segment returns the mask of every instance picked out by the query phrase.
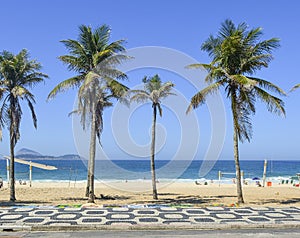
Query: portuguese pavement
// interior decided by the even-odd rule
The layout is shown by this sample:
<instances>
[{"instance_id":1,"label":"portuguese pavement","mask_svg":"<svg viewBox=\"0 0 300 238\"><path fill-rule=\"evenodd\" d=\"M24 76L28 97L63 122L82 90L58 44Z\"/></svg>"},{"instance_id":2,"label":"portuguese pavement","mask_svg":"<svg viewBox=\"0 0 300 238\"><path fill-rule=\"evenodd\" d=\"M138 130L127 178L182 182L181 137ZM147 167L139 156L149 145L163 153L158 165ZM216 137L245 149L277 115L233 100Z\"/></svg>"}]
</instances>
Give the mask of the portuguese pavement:
<instances>
[{"instance_id":1,"label":"portuguese pavement","mask_svg":"<svg viewBox=\"0 0 300 238\"><path fill-rule=\"evenodd\" d=\"M40 206L9 206L5 207L0 207L0 230L4 231L11 230L74 230L83 229L87 230L100 229L167 229L171 228L204 229L249 228L264 228L268 227L283 228L300 228L300 207L283 207L279 208L265 207L207 207L203 208L193 207L145 206L105 207L62 207Z\"/></svg>"}]
</instances>

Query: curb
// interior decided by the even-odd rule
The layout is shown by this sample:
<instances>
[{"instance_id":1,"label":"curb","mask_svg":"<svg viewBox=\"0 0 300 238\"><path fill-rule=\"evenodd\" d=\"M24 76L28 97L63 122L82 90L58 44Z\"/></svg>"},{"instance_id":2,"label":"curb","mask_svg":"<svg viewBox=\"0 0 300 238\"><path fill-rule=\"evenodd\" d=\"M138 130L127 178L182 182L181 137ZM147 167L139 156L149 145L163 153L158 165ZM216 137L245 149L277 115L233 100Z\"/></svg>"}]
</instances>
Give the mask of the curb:
<instances>
[{"instance_id":1,"label":"curb","mask_svg":"<svg viewBox=\"0 0 300 238\"><path fill-rule=\"evenodd\" d=\"M298 224L219 224L209 225L205 224L201 225L197 224L197 225L193 224L189 225L82 225L60 226L59 225L53 226L45 226L41 225L31 226L13 226L15 225L7 226L1 226L0 229L3 231L82 231L105 230L130 230L128 231L139 230L232 230L245 229L243 230L250 229L300 229L300 223Z\"/></svg>"},{"instance_id":2,"label":"curb","mask_svg":"<svg viewBox=\"0 0 300 238\"><path fill-rule=\"evenodd\" d=\"M21 225L23 226L17 225L1 225L0 228L0 233L1 231L5 232L18 231L32 231L32 227L27 225Z\"/></svg>"}]
</instances>

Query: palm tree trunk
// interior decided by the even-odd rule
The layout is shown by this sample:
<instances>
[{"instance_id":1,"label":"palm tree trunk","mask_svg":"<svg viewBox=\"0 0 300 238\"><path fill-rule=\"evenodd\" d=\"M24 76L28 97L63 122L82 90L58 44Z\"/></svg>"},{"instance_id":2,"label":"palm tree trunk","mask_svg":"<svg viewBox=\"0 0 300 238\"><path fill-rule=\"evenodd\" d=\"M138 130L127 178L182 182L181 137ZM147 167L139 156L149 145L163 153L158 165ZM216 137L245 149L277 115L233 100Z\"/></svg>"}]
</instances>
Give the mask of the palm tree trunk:
<instances>
[{"instance_id":1,"label":"palm tree trunk","mask_svg":"<svg viewBox=\"0 0 300 238\"><path fill-rule=\"evenodd\" d=\"M88 160L87 176L87 183L85 195L87 197L89 197L90 185L91 184L90 179L90 163L91 165L90 160Z\"/></svg>"},{"instance_id":2,"label":"palm tree trunk","mask_svg":"<svg viewBox=\"0 0 300 238\"><path fill-rule=\"evenodd\" d=\"M87 179L87 183L85 195L87 197L89 197L90 183L90 172L89 174L90 168L90 164L88 161L88 170Z\"/></svg>"},{"instance_id":3,"label":"palm tree trunk","mask_svg":"<svg viewBox=\"0 0 300 238\"><path fill-rule=\"evenodd\" d=\"M234 124L234 133L233 137L234 149L234 155L236 171L236 178L237 190L238 204L244 203L243 195L242 191L241 174L239 159L238 141L238 136L236 127Z\"/></svg>"},{"instance_id":4,"label":"palm tree trunk","mask_svg":"<svg viewBox=\"0 0 300 238\"><path fill-rule=\"evenodd\" d=\"M152 181L153 199L157 200L158 198L156 184L156 180L155 163L155 139L156 123L156 119L157 109L156 105L153 105L153 115L152 130L152 134L151 151L151 165Z\"/></svg>"},{"instance_id":5,"label":"palm tree trunk","mask_svg":"<svg viewBox=\"0 0 300 238\"><path fill-rule=\"evenodd\" d=\"M88 202L94 203L95 198L94 191L94 178L95 164L96 140L96 121L95 110L93 111L91 127L90 147L90 153L89 164L90 164L88 173L89 175L90 186L89 191L89 198Z\"/></svg>"},{"instance_id":6,"label":"palm tree trunk","mask_svg":"<svg viewBox=\"0 0 300 238\"><path fill-rule=\"evenodd\" d=\"M9 175L10 187L10 202L15 202L16 198L15 197L15 179L14 156L15 139L13 123L13 118L11 114L10 116L10 164L9 169L10 177Z\"/></svg>"}]
</instances>

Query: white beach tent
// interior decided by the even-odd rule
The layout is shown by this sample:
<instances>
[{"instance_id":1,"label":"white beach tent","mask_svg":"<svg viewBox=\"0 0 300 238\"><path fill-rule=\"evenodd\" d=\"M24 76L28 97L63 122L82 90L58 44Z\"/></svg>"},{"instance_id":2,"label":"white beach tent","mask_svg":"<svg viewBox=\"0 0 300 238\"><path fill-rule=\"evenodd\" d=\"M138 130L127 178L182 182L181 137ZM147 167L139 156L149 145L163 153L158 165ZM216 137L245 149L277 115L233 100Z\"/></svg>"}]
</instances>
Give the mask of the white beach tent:
<instances>
[{"instance_id":1,"label":"white beach tent","mask_svg":"<svg viewBox=\"0 0 300 238\"><path fill-rule=\"evenodd\" d=\"M28 161L18 158L14 158L15 162L27 165L29 165L29 176L30 186L31 188L32 180L32 167L34 167L47 170L54 170L58 169L54 166L47 165L34 162L30 161ZM8 161L10 161L10 157L8 156L4 156L4 157L7 161L7 179L9 182L9 166Z\"/></svg>"}]
</instances>

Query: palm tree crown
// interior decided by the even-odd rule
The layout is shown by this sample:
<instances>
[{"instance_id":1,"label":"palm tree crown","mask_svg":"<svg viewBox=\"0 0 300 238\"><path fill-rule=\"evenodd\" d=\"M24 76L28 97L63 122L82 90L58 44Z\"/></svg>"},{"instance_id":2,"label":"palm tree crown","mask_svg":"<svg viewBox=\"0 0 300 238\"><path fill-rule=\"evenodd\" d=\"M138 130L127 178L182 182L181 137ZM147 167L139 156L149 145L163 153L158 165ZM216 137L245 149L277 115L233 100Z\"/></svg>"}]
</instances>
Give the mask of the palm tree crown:
<instances>
[{"instance_id":1,"label":"palm tree crown","mask_svg":"<svg viewBox=\"0 0 300 238\"><path fill-rule=\"evenodd\" d=\"M152 102L152 106L158 108L159 110L160 116L162 116L162 109L160 104L162 99L166 98L170 95L176 95L170 91L174 88L174 84L170 82L163 83L158 75L156 75L148 79L146 76L143 79L144 86L144 90L132 90L129 92L134 94L130 99L132 102L135 101L139 103L143 103L148 101Z\"/></svg>"},{"instance_id":2,"label":"palm tree crown","mask_svg":"<svg viewBox=\"0 0 300 238\"><path fill-rule=\"evenodd\" d=\"M105 80L109 88L115 96L120 97L128 89L116 80L128 78L125 74L115 68L118 65L125 60L129 58L128 56L121 54L126 50L123 46L124 40L120 40L109 43L111 32L110 28L106 25L104 25L92 31L91 27L81 25L79 28L79 35L78 40L74 40L70 39L61 41L65 46L69 52L69 55L63 55L58 58L64 63L65 63L70 71L75 71L77 75L61 82L50 92L48 98L52 98L56 96L57 93L62 92L73 87L78 87L82 84L84 80L98 78Z\"/></svg>"},{"instance_id":3,"label":"palm tree crown","mask_svg":"<svg viewBox=\"0 0 300 238\"><path fill-rule=\"evenodd\" d=\"M49 76L38 71L41 69L41 65L34 60L29 60L29 53L24 48L19 54L15 55L7 51L0 52L0 97L1 101L0 118L0 132L4 125L8 127L13 123L13 134L11 135L15 145L20 136L19 129L22 115L22 111L20 103L20 99L26 101L32 114L33 123L35 128L37 127L37 119L33 105L35 102L34 96L27 88L32 88L36 84L42 81Z\"/></svg>"},{"instance_id":4,"label":"palm tree crown","mask_svg":"<svg viewBox=\"0 0 300 238\"><path fill-rule=\"evenodd\" d=\"M211 36L203 43L201 49L207 52L212 59L211 64L197 64L189 65L190 68L203 68L207 70L208 74L205 79L210 85L192 97L188 112L193 108L195 108L204 103L207 95L217 92L221 86L225 87L226 94L228 98L233 99L232 104L233 115L235 124L240 141L246 140L250 141L252 134L252 124L249 116L255 113L255 109L254 105L257 98L266 104L269 111L285 115L284 104L282 100L268 93L266 90L276 93L280 95L285 95L284 91L277 86L265 80L252 76L259 70L264 67L268 67L268 63L272 60L272 51L279 46L279 40L276 38L260 41L263 29L257 28L248 31L245 22L235 26L231 20L226 20L222 25L217 37Z\"/></svg>"}]
</instances>

